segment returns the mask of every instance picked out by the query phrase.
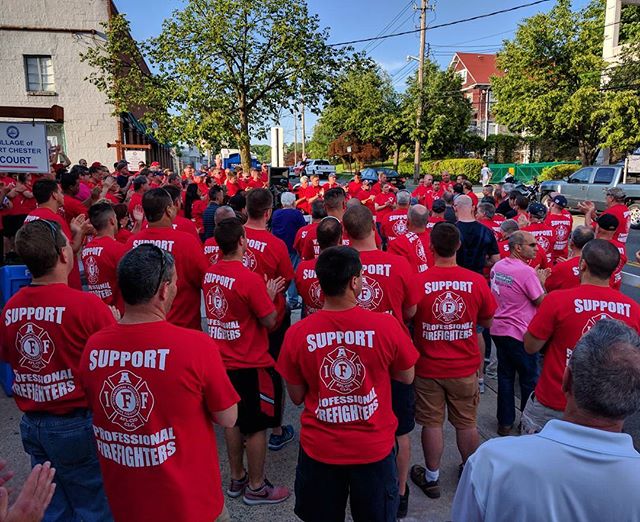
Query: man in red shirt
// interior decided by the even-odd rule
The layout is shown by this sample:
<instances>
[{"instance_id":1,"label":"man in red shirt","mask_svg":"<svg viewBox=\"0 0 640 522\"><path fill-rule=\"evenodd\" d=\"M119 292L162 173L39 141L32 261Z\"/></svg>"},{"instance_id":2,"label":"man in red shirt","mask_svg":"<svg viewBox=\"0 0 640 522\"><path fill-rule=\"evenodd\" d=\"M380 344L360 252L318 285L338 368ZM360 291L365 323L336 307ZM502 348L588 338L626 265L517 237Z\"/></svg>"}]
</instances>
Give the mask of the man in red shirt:
<instances>
[{"instance_id":1,"label":"man in red shirt","mask_svg":"<svg viewBox=\"0 0 640 522\"><path fill-rule=\"evenodd\" d=\"M295 284L303 303L302 318L308 316L322 308L324 300L315 270L316 258L302 261L296 269L295 278ZM324 250L332 246L339 246L342 240L343 230L341 222L336 218L332 216L328 216L319 223L317 229L317 240L320 251Z\"/></svg>"},{"instance_id":2,"label":"man in red shirt","mask_svg":"<svg viewBox=\"0 0 640 522\"><path fill-rule=\"evenodd\" d=\"M417 199L417 203L426 206L429 210L432 205L434 197L433 180L433 176L426 174L423 180L420 180L418 187L413 191L411 195Z\"/></svg>"},{"instance_id":3,"label":"man in red shirt","mask_svg":"<svg viewBox=\"0 0 640 522\"><path fill-rule=\"evenodd\" d=\"M347 188L347 194L352 198L357 196L361 189L362 181L360 173L357 170L354 175L353 180L348 183Z\"/></svg>"},{"instance_id":4,"label":"man in red shirt","mask_svg":"<svg viewBox=\"0 0 640 522\"><path fill-rule=\"evenodd\" d=\"M376 214L375 207L375 202L376 194L372 191L371 183L367 180L363 180L360 191L356 194L355 198L357 199L371 211L374 216Z\"/></svg>"},{"instance_id":5,"label":"man in red shirt","mask_svg":"<svg viewBox=\"0 0 640 522\"><path fill-rule=\"evenodd\" d=\"M443 171L441 177L442 175L442 180L440 183L440 187L439 187L442 192L453 192L453 184L454 184L451 180L450 175L447 171Z\"/></svg>"},{"instance_id":6,"label":"man in red shirt","mask_svg":"<svg viewBox=\"0 0 640 522\"><path fill-rule=\"evenodd\" d=\"M495 220L495 206L490 203L478 203L476 210L476 217L478 222L492 230L495 236L497 241L500 241L501 235L500 225L502 221L499 222Z\"/></svg>"},{"instance_id":7,"label":"man in red shirt","mask_svg":"<svg viewBox=\"0 0 640 522\"><path fill-rule=\"evenodd\" d=\"M69 223L60 215L59 211L63 204L64 200L64 196L58 184L53 180L45 179L41 179L34 184L33 191L34 196L39 206L25 217L25 223L31 222L36 220L43 219L58 223L62 231L69 241L73 250L74 254L78 254L85 236L91 229L90 223L83 214L78 215ZM80 276L80 272L77 263L73 263L71 271L69 275L69 286L76 289L81 290L82 286Z\"/></svg>"},{"instance_id":8,"label":"man in red shirt","mask_svg":"<svg viewBox=\"0 0 640 522\"><path fill-rule=\"evenodd\" d=\"M471 198L472 202L474 208L477 208L478 204L479 203L478 198L473 191L473 185L470 181L466 179L462 181L463 194L466 195Z\"/></svg>"},{"instance_id":9,"label":"man in red shirt","mask_svg":"<svg viewBox=\"0 0 640 522\"><path fill-rule=\"evenodd\" d=\"M384 184L388 183L387 175L383 172L378 172L378 181L372 185L372 191L376 196L382 192L382 188ZM389 183L391 192L396 192L398 189L394 186Z\"/></svg>"},{"instance_id":10,"label":"man in red shirt","mask_svg":"<svg viewBox=\"0 0 640 522\"><path fill-rule=\"evenodd\" d=\"M144 176L137 176L133 182L133 192L129 201L128 208L129 214L133 220L133 213L136 208L142 209L142 198L145 192L149 190L150 187L147 178Z\"/></svg>"},{"instance_id":11,"label":"man in red shirt","mask_svg":"<svg viewBox=\"0 0 640 522\"><path fill-rule=\"evenodd\" d=\"M381 235L390 243L407 232L407 214L411 201L411 196L409 192L405 190L401 190L396 193L396 209L386 215L381 223Z\"/></svg>"},{"instance_id":12,"label":"man in red shirt","mask_svg":"<svg viewBox=\"0 0 640 522\"><path fill-rule=\"evenodd\" d=\"M288 488L274 486L265 478L264 467L267 444L266 429L280 427L282 400L282 381L274 369L275 362L269 351L268 329L275 327L277 314L273 301L284 288L284 278L268 279L266 286L263 276L248 269L241 263L248 246L245 231L239 219L233 218L219 222L213 234L221 250L221 260L208 269L204 277L203 288L209 335L217 342L229 378L241 399L236 426L224 429L231 474L231 483L226 493L231 497L243 496L243 500L247 505L270 504L285 501L289 495ZM243 459L245 448L248 462L248 473L244 470Z\"/></svg>"},{"instance_id":13,"label":"man in red shirt","mask_svg":"<svg viewBox=\"0 0 640 522\"><path fill-rule=\"evenodd\" d=\"M390 243L388 247L388 252L392 254L398 255L408 260L411 266L415 269L416 273L421 273L425 271L434 263L431 255L429 235L426 229L429 213L425 206L418 204L410 207L408 213L407 232Z\"/></svg>"},{"instance_id":14,"label":"man in red shirt","mask_svg":"<svg viewBox=\"0 0 640 522\"><path fill-rule=\"evenodd\" d=\"M85 202L80 202L76 197L79 191L79 177L77 173L65 172L60 176L60 183L64 196L62 211L65 219L69 223L76 217L79 215L87 215L89 200Z\"/></svg>"},{"instance_id":15,"label":"man in red shirt","mask_svg":"<svg viewBox=\"0 0 640 522\"><path fill-rule=\"evenodd\" d=\"M627 262L626 249L625 244L614 238L619 237L619 222L616 215L603 213L596 221L596 231L595 235L597 239L602 239L610 242L618 251L620 255L619 263L611 278L611 285L614 289L619 290L622 283L622 271Z\"/></svg>"},{"instance_id":16,"label":"man in red shirt","mask_svg":"<svg viewBox=\"0 0 640 522\"><path fill-rule=\"evenodd\" d=\"M77 379L80 360L88 338L94 333L115 322L111 311L94 295L69 288L67 281L74 264L74 254L68 239L57 222L40 219L26 224L16 234L16 250L33 276L32 284L19 290L6 304L2 312L3 327L0 331L0 358L12 366L14 381L12 390L17 405L24 413L21 423L22 444L31 458L32 467L49 461L56 470L55 481L57 488L45 515L47 520L112 520L103 487L98 460L93 439L92 418L84 391Z\"/></svg>"},{"instance_id":17,"label":"man in red shirt","mask_svg":"<svg viewBox=\"0 0 640 522\"><path fill-rule=\"evenodd\" d=\"M161 189L168 191L167 192L171 195L174 205L178 210L172 224L173 229L179 231L184 232L191 235L199 241L201 240L194 222L179 214L182 210L183 203L182 196L182 190L174 186L166 186Z\"/></svg>"},{"instance_id":18,"label":"man in red shirt","mask_svg":"<svg viewBox=\"0 0 640 522\"><path fill-rule=\"evenodd\" d=\"M326 184L322 187L323 191L324 192L325 192L330 189L337 188L342 188L340 184L336 181L337 177L335 173L329 173L328 178L328 183Z\"/></svg>"},{"instance_id":19,"label":"man in red shirt","mask_svg":"<svg viewBox=\"0 0 640 522\"><path fill-rule=\"evenodd\" d=\"M547 207L541 203L533 202L528 206L529 224L525 226L521 226L522 231L531 233L535 238L538 244L544 251L546 255L547 265L551 266L553 248L555 239L555 232L553 228L545 222L547 211Z\"/></svg>"},{"instance_id":20,"label":"man in red shirt","mask_svg":"<svg viewBox=\"0 0 640 522\"><path fill-rule=\"evenodd\" d=\"M419 287L422 295L413 323L414 342L421 355L416 366L416 421L422 425L422 443L426 467L414 465L411 470L412 481L430 498L440 497L439 468L444 446L443 427L446 411L450 421L456 430L456 440L462 461L460 473L468 457L478 448L477 415L479 396L478 378L483 361L478 344L477 326L490 328L497 305L483 276L456 264L456 253L461 244L460 233L455 225L448 223L439 223L432 229L430 247L434 255L435 265L421 275Z\"/></svg>"},{"instance_id":21,"label":"man in red shirt","mask_svg":"<svg viewBox=\"0 0 640 522\"><path fill-rule=\"evenodd\" d=\"M561 419L566 405L566 399L563 390L563 378L568 361L577 342L584 335L601 319L617 319L640 332L640 306L632 299L609 287L609 281L619 262L619 253L610 242L596 238L584 246L579 263L581 282L579 287L554 292L553 297L544 300L530 324L524 339L525 350L532 355L546 347L542 371L533 395L526 405L521 418L521 433L528 434L539 432L550 419Z\"/></svg>"},{"instance_id":22,"label":"man in red shirt","mask_svg":"<svg viewBox=\"0 0 640 522\"><path fill-rule=\"evenodd\" d=\"M624 244L627 240L630 228L631 217L629 209L625 203L626 195L622 188L614 187L606 190L606 200L607 208L602 214L613 215L618 221L618 228L613 238L614 239ZM595 227L597 214L593 202L588 201L579 203L579 209L585 213L585 223L586 225Z\"/></svg>"},{"instance_id":23,"label":"man in red shirt","mask_svg":"<svg viewBox=\"0 0 640 522\"><path fill-rule=\"evenodd\" d=\"M376 312L390 313L402 324L413 317L419 297L419 288L412 282L414 271L406 259L377 249L375 239L375 231L370 211L361 204L348 209L344 216L344 226L350 239L350 245L359 252L363 267L362 284L362 291L357 300L362 308ZM415 425L414 420L413 387L396 382L392 382L393 409L399 423L396 435L398 442L398 453L397 457L401 502L406 510L408 499L406 484L408 476L410 457L410 445L409 434Z\"/></svg>"},{"instance_id":24,"label":"man in red shirt","mask_svg":"<svg viewBox=\"0 0 640 522\"><path fill-rule=\"evenodd\" d=\"M375 196L374 203L375 212L376 220L375 218L377 232L382 236L382 232L381 225L385 220L393 211L395 207L396 201L395 195L391 191L390 183L385 182L380 182L380 192ZM386 239L383 244L383 248L386 248Z\"/></svg>"},{"instance_id":25,"label":"man in red shirt","mask_svg":"<svg viewBox=\"0 0 640 522\"><path fill-rule=\"evenodd\" d=\"M571 234L569 244L569 250L571 257L564 261L558 263L552 267L550 273L545 282L545 288L548 293L557 290L562 290L576 287L580 285L580 273L579 266L582 250L586 244L596 237L592 228L584 225L582 225L575 228Z\"/></svg>"},{"instance_id":26,"label":"man in red shirt","mask_svg":"<svg viewBox=\"0 0 640 522\"><path fill-rule=\"evenodd\" d=\"M503 259L509 257L510 255L509 239L512 234L520 230L517 222L513 219L504 220L500 225L500 229L502 233L502 240L498 241L498 247L500 258ZM536 245L536 254L533 258L521 259L533 268L547 269L548 267L547 254L539 244Z\"/></svg>"},{"instance_id":27,"label":"man in red shirt","mask_svg":"<svg viewBox=\"0 0 640 522\"><path fill-rule=\"evenodd\" d=\"M563 195L557 194L552 198L552 202L545 220L545 224L551 227L554 233L552 249L552 257L551 261L554 266L560 258L568 258L568 247L569 239L573 226L573 219L570 213L566 210L567 200Z\"/></svg>"},{"instance_id":28,"label":"man in red shirt","mask_svg":"<svg viewBox=\"0 0 640 522\"><path fill-rule=\"evenodd\" d=\"M203 247L204 254L209 260L210 264L216 264L220 255L220 250L214 236L212 236L205 241ZM222 220L237 217L235 211L229 206L220 206L216 211L214 215L214 220L216 227Z\"/></svg>"},{"instance_id":29,"label":"man in red shirt","mask_svg":"<svg viewBox=\"0 0 640 522\"><path fill-rule=\"evenodd\" d=\"M311 223L300 228L297 232L293 244L294 248L298 253L302 260L313 259L319 255L319 247L317 246L316 229L320 221L327 216L324 202L321 200L316 200L311 206Z\"/></svg>"},{"instance_id":30,"label":"man in red shirt","mask_svg":"<svg viewBox=\"0 0 640 522\"><path fill-rule=\"evenodd\" d=\"M266 188L266 183L261 178L260 171L254 168L250 169L250 179L247 185L248 190L249 189L262 188Z\"/></svg>"},{"instance_id":31,"label":"man in red shirt","mask_svg":"<svg viewBox=\"0 0 640 522\"><path fill-rule=\"evenodd\" d=\"M311 214L311 202L308 201L310 191L308 191L309 187L309 179L306 175L300 177L300 184L297 190L296 195L297 198L295 204L296 208L300 209L303 213L307 214ZM314 190L312 195L316 195Z\"/></svg>"},{"instance_id":32,"label":"man in red shirt","mask_svg":"<svg viewBox=\"0 0 640 522\"><path fill-rule=\"evenodd\" d=\"M118 231L118 225L117 218L112 205L106 202L99 202L89 207L89 219L96 232L96 237L82 249L81 257L88 284L88 290L101 298L106 305L115 307L121 315L124 311L124 305L117 282L117 265L127 251L125 245L116 241L115 236Z\"/></svg>"},{"instance_id":33,"label":"man in red shirt","mask_svg":"<svg viewBox=\"0 0 640 522\"><path fill-rule=\"evenodd\" d=\"M392 411L391 378L408 386L413 380L413 366L418 354L397 318L363 309L358 306L358 297L363 290L362 275L363 266L356 251L348 247L331 247L322 252L316 263L316 271L325 299L323 309L292 326L286 335L281 357L276 367L287 382L289 395L295 404L305 404L301 419L301 438L296 481L296 515L305 521L344 520L347 497L350 497L351 516L358 521L391 521L396 519L398 506L397 472L393 449L395 442L393 434L399 424ZM352 207L345 213L345 223L351 210L365 207Z\"/></svg>"},{"instance_id":34,"label":"man in red shirt","mask_svg":"<svg viewBox=\"0 0 640 522\"><path fill-rule=\"evenodd\" d=\"M148 190L143 197L142 204L148 226L129 238L126 244L128 250L146 243L151 243L168 252L174 257L178 278L177 294L172 307L166 319L177 326L201 330L200 299L200 289L203 276L209 264L202 251L202 247L199 241L189 234L175 229L171 226L178 210L166 188Z\"/></svg>"},{"instance_id":35,"label":"man in red shirt","mask_svg":"<svg viewBox=\"0 0 640 522\"><path fill-rule=\"evenodd\" d=\"M224 183L226 190L226 195L230 198L237 194L242 189L239 184L237 176L235 172L230 172L226 179Z\"/></svg>"},{"instance_id":36,"label":"man in red shirt","mask_svg":"<svg viewBox=\"0 0 640 522\"><path fill-rule=\"evenodd\" d=\"M433 202L431 210L431 214L428 222L426 226L426 230L429 231L439 222L445 222L444 214L447 208L446 204L443 199L438 199Z\"/></svg>"},{"instance_id":37,"label":"man in red shirt","mask_svg":"<svg viewBox=\"0 0 640 522\"><path fill-rule=\"evenodd\" d=\"M228 519L221 490L221 481L213 422L228 428L235 423L239 398L228 379L216 345L204 333L173 326L165 320L177 291L177 270L172 256L154 245L144 244L125 254L118 267L118 278L125 303L125 313L120 323L104 329L90 338L82 355L80 374L94 417L93 435L97 446L107 495L116 520L212 520Z\"/></svg>"},{"instance_id":38,"label":"man in red shirt","mask_svg":"<svg viewBox=\"0 0 640 522\"><path fill-rule=\"evenodd\" d=\"M252 271L269 280L277 280L281 277L284 281L284 289L288 287L295 274L290 259L286 244L267 230L267 224L271 217L273 206L273 197L269 189L252 189L247 196L246 208L248 217L245 227L247 242L247 248L243 257L243 264ZM276 323L269 335L269 351L273 359L277 361L285 332L290 325L290 315L287 310L284 292L277 292L274 301L277 313ZM287 425L280 427L274 428L269 440L269 449L277 451L293 440L294 434L293 426Z\"/></svg>"}]
</instances>

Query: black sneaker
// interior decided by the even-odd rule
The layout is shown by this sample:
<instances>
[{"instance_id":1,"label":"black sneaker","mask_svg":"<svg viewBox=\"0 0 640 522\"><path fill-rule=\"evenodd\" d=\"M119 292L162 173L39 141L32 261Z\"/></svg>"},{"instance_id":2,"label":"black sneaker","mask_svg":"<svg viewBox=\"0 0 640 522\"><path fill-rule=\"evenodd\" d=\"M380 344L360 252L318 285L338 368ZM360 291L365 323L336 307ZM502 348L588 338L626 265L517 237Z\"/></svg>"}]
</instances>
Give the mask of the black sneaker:
<instances>
[{"instance_id":1,"label":"black sneaker","mask_svg":"<svg viewBox=\"0 0 640 522\"><path fill-rule=\"evenodd\" d=\"M410 471L410 476L412 481L424 492L426 496L433 499L440 498L441 494L440 488L438 480L432 481L427 481L425 475L425 467L418 465L413 465Z\"/></svg>"},{"instance_id":2,"label":"black sneaker","mask_svg":"<svg viewBox=\"0 0 640 522\"><path fill-rule=\"evenodd\" d=\"M399 496L400 501L397 513L397 517L398 519L406 517L408 512L409 492L410 492L408 482L405 486L405 494Z\"/></svg>"}]
</instances>

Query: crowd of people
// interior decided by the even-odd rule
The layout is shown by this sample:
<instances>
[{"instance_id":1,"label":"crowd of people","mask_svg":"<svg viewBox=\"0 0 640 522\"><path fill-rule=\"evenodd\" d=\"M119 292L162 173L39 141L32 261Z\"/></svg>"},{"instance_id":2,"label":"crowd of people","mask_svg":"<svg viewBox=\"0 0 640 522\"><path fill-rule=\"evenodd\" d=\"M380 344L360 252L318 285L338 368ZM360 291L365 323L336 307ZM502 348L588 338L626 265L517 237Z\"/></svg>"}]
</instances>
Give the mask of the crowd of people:
<instances>
[{"instance_id":1,"label":"crowd of people","mask_svg":"<svg viewBox=\"0 0 640 522\"><path fill-rule=\"evenodd\" d=\"M229 521L235 498L251 506L283 503L293 492L266 477L268 455L297 440L293 426L282 423L287 395L301 410L294 513L305 522L344 521L348 502L354 521L393 521L409 513L410 482L430 499L441 497L440 471L446 418L454 428L460 459L452 520L637 520L640 510L633 491L640 486L640 456L622 430L624 419L640 410L640 305L620 292L630 217L620 189L609 189L607 210L598 214L592 203L584 202L585 225L575 227L564 196L553 194L550 207L528 200L509 183L491 185L491 170L483 166L481 197L464 176L424 175L413 192L395 187L382 172L373 184L356 173L344 187L332 175L326 184L313 175L273 200L267 165L248 171L187 167L177 175L155 162L132 173L124 160L112 169L82 160L76 165L55 164L48 175L4 175L0 180L5 260L26 264L33 281L8 300L1 314L0 357L13 367L13 396L23 415L19 430L34 470L11 509L4 484L11 474L0 475L0 520L144 520ZM479 445L478 408L486 377L498 380L496 439ZM223 486L214 423L222 428L231 479ZM412 457L409 435L420 424L422 455ZM520 389L519 416L515 404L516 375Z\"/></svg>"}]
</instances>

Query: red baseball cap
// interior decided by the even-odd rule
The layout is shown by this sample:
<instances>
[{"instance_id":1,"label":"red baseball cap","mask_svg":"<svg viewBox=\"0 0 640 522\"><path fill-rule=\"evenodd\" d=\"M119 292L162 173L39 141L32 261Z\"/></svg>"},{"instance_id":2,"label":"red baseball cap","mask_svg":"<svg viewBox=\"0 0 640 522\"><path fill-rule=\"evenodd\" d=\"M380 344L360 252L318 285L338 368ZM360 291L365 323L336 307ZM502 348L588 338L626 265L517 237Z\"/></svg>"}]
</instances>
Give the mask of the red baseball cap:
<instances>
[{"instance_id":1,"label":"red baseball cap","mask_svg":"<svg viewBox=\"0 0 640 522\"><path fill-rule=\"evenodd\" d=\"M150 166L155 167L159 167L160 165L160 163L156 161L152 162Z\"/></svg>"},{"instance_id":2,"label":"red baseball cap","mask_svg":"<svg viewBox=\"0 0 640 522\"><path fill-rule=\"evenodd\" d=\"M92 168L97 168L102 167L102 164L99 162L93 162L91 165Z\"/></svg>"}]
</instances>

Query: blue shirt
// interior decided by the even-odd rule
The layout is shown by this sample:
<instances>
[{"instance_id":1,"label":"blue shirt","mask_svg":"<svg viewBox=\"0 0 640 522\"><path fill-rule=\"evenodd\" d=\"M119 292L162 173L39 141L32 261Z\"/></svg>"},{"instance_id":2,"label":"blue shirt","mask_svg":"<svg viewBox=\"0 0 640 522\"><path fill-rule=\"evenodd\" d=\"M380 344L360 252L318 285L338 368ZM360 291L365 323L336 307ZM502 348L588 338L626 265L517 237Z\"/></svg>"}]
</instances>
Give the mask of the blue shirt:
<instances>
[{"instance_id":1,"label":"blue shirt","mask_svg":"<svg viewBox=\"0 0 640 522\"><path fill-rule=\"evenodd\" d=\"M220 206L215 203L209 203L203 213L203 220L204 238L205 240L213 236L214 232L215 224L215 213Z\"/></svg>"},{"instance_id":2,"label":"blue shirt","mask_svg":"<svg viewBox=\"0 0 640 522\"><path fill-rule=\"evenodd\" d=\"M284 208L275 211L272 216L271 229L272 233L286 244L290 254L295 252L293 245L296 234L299 229L307 224L302 213L298 209Z\"/></svg>"},{"instance_id":3,"label":"blue shirt","mask_svg":"<svg viewBox=\"0 0 640 522\"><path fill-rule=\"evenodd\" d=\"M632 439L628 434L608 432L560 420L550 420L539 434L495 439L486 442L468 459L455 496L452 511L452 522L530 522L611 521L640 522L640 454L634 449Z\"/></svg>"}]
</instances>

